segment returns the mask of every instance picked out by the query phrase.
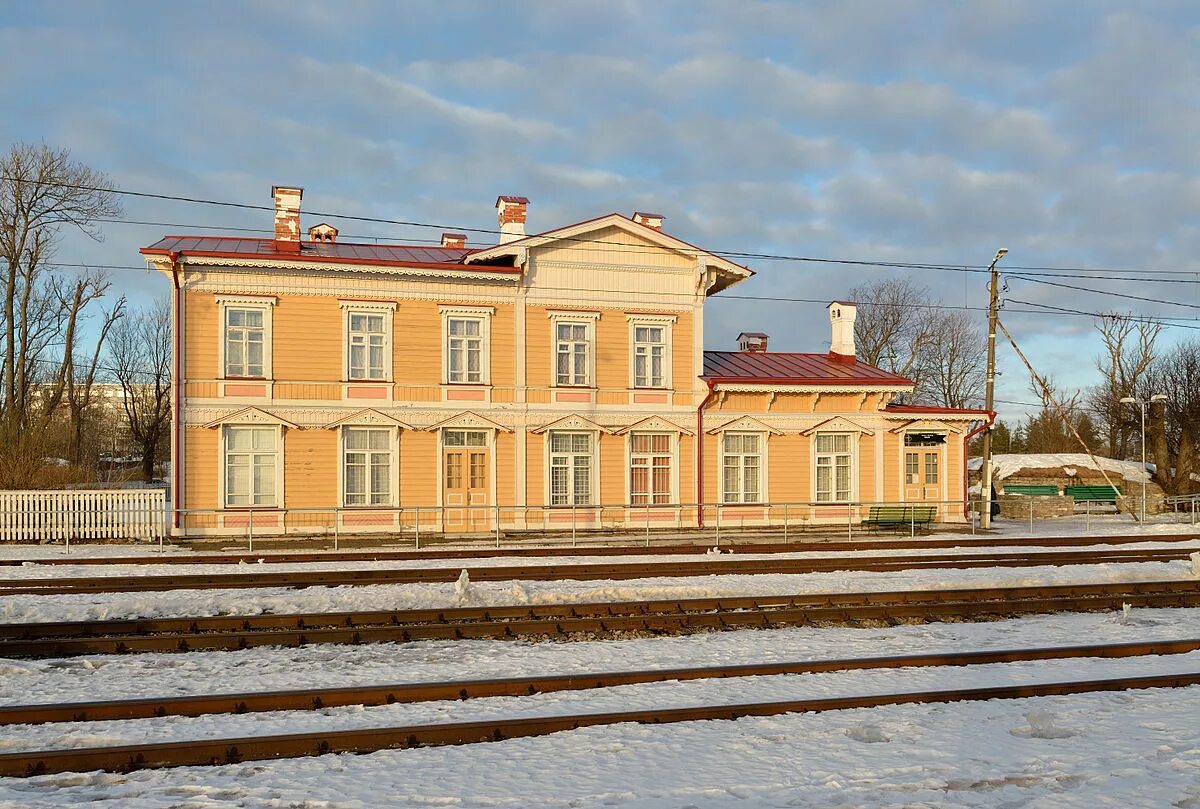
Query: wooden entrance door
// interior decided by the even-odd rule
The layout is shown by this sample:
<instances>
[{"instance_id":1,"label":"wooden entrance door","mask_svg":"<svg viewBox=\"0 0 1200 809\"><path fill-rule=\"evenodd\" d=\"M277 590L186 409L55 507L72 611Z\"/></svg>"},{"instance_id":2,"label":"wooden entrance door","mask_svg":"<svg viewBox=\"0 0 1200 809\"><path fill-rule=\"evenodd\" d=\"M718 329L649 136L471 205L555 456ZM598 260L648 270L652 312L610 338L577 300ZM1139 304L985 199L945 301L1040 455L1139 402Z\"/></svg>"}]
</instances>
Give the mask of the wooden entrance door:
<instances>
[{"instance_id":1,"label":"wooden entrance door","mask_svg":"<svg viewBox=\"0 0 1200 809\"><path fill-rule=\"evenodd\" d=\"M905 455L905 502L940 501L942 476L944 474L941 449L906 448Z\"/></svg>"},{"instance_id":2,"label":"wooden entrance door","mask_svg":"<svg viewBox=\"0 0 1200 809\"><path fill-rule=\"evenodd\" d=\"M490 484L490 455L486 433L470 431L447 431L444 435L442 484L444 512L443 527L446 532L480 532L489 530L490 522L489 498Z\"/></svg>"}]
</instances>

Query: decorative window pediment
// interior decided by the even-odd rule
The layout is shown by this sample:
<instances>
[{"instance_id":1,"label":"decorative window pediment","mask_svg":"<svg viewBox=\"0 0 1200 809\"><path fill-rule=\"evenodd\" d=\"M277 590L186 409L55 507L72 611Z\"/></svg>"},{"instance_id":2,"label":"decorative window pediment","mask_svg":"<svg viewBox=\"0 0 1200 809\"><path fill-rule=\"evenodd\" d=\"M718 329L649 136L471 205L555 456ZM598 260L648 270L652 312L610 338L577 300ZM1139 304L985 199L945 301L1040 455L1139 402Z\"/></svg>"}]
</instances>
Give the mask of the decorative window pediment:
<instances>
[{"instance_id":1,"label":"decorative window pediment","mask_svg":"<svg viewBox=\"0 0 1200 809\"><path fill-rule=\"evenodd\" d=\"M716 434L724 432L762 432L780 435L781 431L759 420L749 416L745 416L705 431L709 434Z\"/></svg>"},{"instance_id":2,"label":"decorative window pediment","mask_svg":"<svg viewBox=\"0 0 1200 809\"><path fill-rule=\"evenodd\" d=\"M205 424L205 428L214 428L229 424L258 424L284 426L291 429L301 429L294 423L256 407L248 407L237 411L224 415Z\"/></svg>"},{"instance_id":3,"label":"decorative window pediment","mask_svg":"<svg viewBox=\"0 0 1200 809\"><path fill-rule=\"evenodd\" d=\"M348 415L324 425L324 429L332 429L342 426L366 426L397 427L404 429L413 430L411 426L387 414L372 408L367 408Z\"/></svg>"},{"instance_id":4,"label":"decorative window pediment","mask_svg":"<svg viewBox=\"0 0 1200 809\"><path fill-rule=\"evenodd\" d=\"M529 430L534 434L539 434L553 430L601 432L610 434L614 432L613 428L605 427L579 414L572 414Z\"/></svg>"},{"instance_id":5,"label":"decorative window pediment","mask_svg":"<svg viewBox=\"0 0 1200 809\"><path fill-rule=\"evenodd\" d=\"M436 431L442 429L493 430L508 432L513 432L512 428L507 427L471 411L464 411L427 427L427 431Z\"/></svg>"},{"instance_id":6,"label":"decorative window pediment","mask_svg":"<svg viewBox=\"0 0 1200 809\"><path fill-rule=\"evenodd\" d=\"M625 434L631 432L662 432L681 433L689 435L694 435L692 431L666 420L656 415L641 420L625 427L615 430L615 434Z\"/></svg>"},{"instance_id":7,"label":"decorative window pediment","mask_svg":"<svg viewBox=\"0 0 1200 809\"><path fill-rule=\"evenodd\" d=\"M945 432L960 433L963 431L961 426L952 425L944 421L927 419L913 420L891 430L890 432L897 433L909 431L926 432Z\"/></svg>"},{"instance_id":8,"label":"decorative window pediment","mask_svg":"<svg viewBox=\"0 0 1200 809\"><path fill-rule=\"evenodd\" d=\"M841 416L835 416L809 428L801 432L802 435L810 435L817 432L855 432L867 435L874 435L873 431L864 427L849 419Z\"/></svg>"}]
</instances>

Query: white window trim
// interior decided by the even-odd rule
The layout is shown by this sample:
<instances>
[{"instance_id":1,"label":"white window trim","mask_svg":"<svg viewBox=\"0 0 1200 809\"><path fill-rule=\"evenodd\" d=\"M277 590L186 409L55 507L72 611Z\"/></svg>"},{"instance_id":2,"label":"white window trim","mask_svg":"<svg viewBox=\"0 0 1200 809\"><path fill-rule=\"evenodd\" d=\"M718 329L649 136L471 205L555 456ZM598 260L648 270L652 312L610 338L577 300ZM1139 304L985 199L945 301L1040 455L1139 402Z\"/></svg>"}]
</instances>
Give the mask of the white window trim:
<instances>
[{"instance_id":1,"label":"white window trim","mask_svg":"<svg viewBox=\"0 0 1200 809\"><path fill-rule=\"evenodd\" d=\"M273 309L277 302L277 297L271 296L215 295L219 311L219 348L218 367L219 379L259 379L259 377L229 377L226 373L226 343L227 309L257 309L263 312L264 345L263 350L263 375L260 379L273 380L272 358L273 350Z\"/></svg>"},{"instance_id":2,"label":"white window trim","mask_svg":"<svg viewBox=\"0 0 1200 809\"><path fill-rule=\"evenodd\" d=\"M399 480L400 467L399 462L399 426L392 426L373 424L350 424L339 425L338 448L338 480L339 502L342 508L367 510L374 509L397 509L400 503ZM348 505L346 501L345 479L346 429L384 429L390 431L389 446L391 457L389 476L390 488L389 496L392 502L388 505L378 505L362 504Z\"/></svg>"},{"instance_id":3,"label":"white window trim","mask_svg":"<svg viewBox=\"0 0 1200 809\"><path fill-rule=\"evenodd\" d=\"M672 389L673 326L678 316L670 315L626 314L628 325L628 348L629 388L647 390ZM638 326L662 327L664 331L664 351L663 384L659 386L638 386L636 378L636 330Z\"/></svg>"},{"instance_id":4,"label":"white window trim","mask_svg":"<svg viewBox=\"0 0 1200 809\"><path fill-rule=\"evenodd\" d=\"M575 508L594 508L601 504L599 495L600 469L600 449L601 431L597 429L575 429L564 428L548 430L543 433L544 463L544 497L543 502L547 508L572 508L570 504L558 505L552 505L551 478L551 434L556 433L587 433L591 435L591 471L589 496L591 503L586 506L575 506Z\"/></svg>"},{"instance_id":5,"label":"white window trim","mask_svg":"<svg viewBox=\"0 0 1200 809\"><path fill-rule=\"evenodd\" d=\"M860 440L862 433L843 430L813 432L810 438L810 462L811 502L826 505L840 505L849 502L859 502L859 464ZM834 481L833 499L828 501L817 501L817 437L821 435L848 435L850 439L850 484L849 501L836 499L836 477Z\"/></svg>"},{"instance_id":6,"label":"white window trim","mask_svg":"<svg viewBox=\"0 0 1200 809\"><path fill-rule=\"evenodd\" d=\"M339 300L339 305L343 314L342 337L343 341L342 372L342 379L347 382L361 383L389 383L394 381L393 368L394 353L393 330L394 313L397 308L396 302L373 301ZM352 314L384 314L384 360L383 377L379 379L352 379L350 375L350 319Z\"/></svg>"},{"instance_id":7,"label":"white window trim","mask_svg":"<svg viewBox=\"0 0 1200 809\"><path fill-rule=\"evenodd\" d=\"M770 433L763 431L733 429L731 430L722 430L717 433L718 442L717 477L719 501L724 505L758 505L770 502L768 494L768 449ZM759 437L759 498L754 501L727 501L724 482L725 442L725 437L727 433L739 435L754 435Z\"/></svg>"},{"instance_id":8,"label":"white window trim","mask_svg":"<svg viewBox=\"0 0 1200 809\"><path fill-rule=\"evenodd\" d=\"M597 388L596 371L596 322L602 317L600 312L561 310L549 310L547 314L550 324L550 385L555 388ZM587 367L588 380L586 385L562 385L558 383L557 363L558 345L557 330L560 323L585 326L587 341L589 345Z\"/></svg>"},{"instance_id":9,"label":"white window trim","mask_svg":"<svg viewBox=\"0 0 1200 809\"><path fill-rule=\"evenodd\" d=\"M625 434L625 503L632 509L645 509L645 504L632 505L632 440L635 435L652 434L666 434L670 436L671 472L671 487L668 504L656 504L651 503L651 507L663 508L667 505L679 505L679 455L680 433L661 430L648 429L629 432Z\"/></svg>"},{"instance_id":10,"label":"white window trim","mask_svg":"<svg viewBox=\"0 0 1200 809\"><path fill-rule=\"evenodd\" d=\"M284 501L284 430L282 425L273 425L258 423L228 423L220 426L220 457L218 467L218 480L219 499L222 509L237 510L249 510L282 509ZM229 428L272 428L276 429L276 459L274 505L250 506L228 506L226 486L227 467L228 433Z\"/></svg>"},{"instance_id":11,"label":"white window trim","mask_svg":"<svg viewBox=\"0 0 1200 809\"><path fill-rule=\"evenodd\" d=\"M490 367L491 344L490 337L490 324L495 311L495 307L473 307L443 305L439 307L442 318L441 330L442 360L442 383L453 385L475 385L486 386L491 384ZM449 321L453 319L476 319L480 321L481 355L480 382L451 382L449 376Z\"/></svg>"}]
</instances>

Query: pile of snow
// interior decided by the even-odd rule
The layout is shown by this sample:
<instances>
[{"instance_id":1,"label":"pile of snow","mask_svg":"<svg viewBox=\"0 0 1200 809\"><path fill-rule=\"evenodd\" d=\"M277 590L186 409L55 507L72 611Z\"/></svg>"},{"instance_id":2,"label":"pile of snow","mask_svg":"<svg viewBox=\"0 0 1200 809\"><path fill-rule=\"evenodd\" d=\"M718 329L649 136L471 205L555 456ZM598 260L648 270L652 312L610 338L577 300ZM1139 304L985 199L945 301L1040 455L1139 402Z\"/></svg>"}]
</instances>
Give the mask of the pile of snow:
<instances>
[{"instance_id":1,"label":"pile of snow","mask_svg":"<svg viewBox=\"0 0 1200 809\"><path fill-rule=\"evenodd\" d=\"M1139 461L1125 461L1096 456L1099 468L1086 453L1046 453L1044 454L993 454L993 477L997 480L1002 480L1025 469L1046 469L1061 468L1067 476L1075 477L1079 468L1095 470L1102 468L1104 471L1118 475L1126 481L1137 482L1148 481L1155 468L1154 464L1148 463L1143 467ZM982 464L982 458L969 458L968 469L972 471L979 471Z\"/></svg>"}]
</instances>

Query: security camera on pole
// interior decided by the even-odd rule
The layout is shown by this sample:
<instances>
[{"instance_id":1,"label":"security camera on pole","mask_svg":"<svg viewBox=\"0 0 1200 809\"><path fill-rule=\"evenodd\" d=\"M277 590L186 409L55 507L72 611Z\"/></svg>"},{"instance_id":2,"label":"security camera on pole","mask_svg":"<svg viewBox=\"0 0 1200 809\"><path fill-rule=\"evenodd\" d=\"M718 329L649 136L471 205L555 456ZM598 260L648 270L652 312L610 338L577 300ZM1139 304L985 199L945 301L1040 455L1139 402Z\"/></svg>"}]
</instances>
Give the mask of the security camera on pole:
<instances>
[{"instance_id":1,"label":"security camera on pole","mask_svg":"<svg viewBox=\"0 0 1200 809\"><path fill-rule=\"evenodd\" d=\"M994 411L995 359L995 349L999 302L999 292L997 264L1008 252L1007 248L999 248L989 267L990 278L989 282L988 337L985 400L985 408L989 413ZM983 434L981 482L981 492L983 499L983 505L980 515L980 526L984 529L991 528L992 482L992 464L991 460L992 430L990 426Z\"/></svg>"}]
</instances>

